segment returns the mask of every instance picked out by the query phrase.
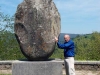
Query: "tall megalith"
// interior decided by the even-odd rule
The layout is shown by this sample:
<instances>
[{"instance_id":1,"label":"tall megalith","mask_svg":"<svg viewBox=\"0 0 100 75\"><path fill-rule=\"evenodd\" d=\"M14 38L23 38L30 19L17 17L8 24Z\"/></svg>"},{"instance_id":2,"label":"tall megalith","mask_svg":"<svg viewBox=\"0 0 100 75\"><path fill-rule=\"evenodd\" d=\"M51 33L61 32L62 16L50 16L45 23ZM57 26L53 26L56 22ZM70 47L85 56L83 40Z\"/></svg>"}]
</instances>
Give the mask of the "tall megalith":
<instances>
[{"instance_id":1,"label":"tall megalith","mask_svg":"<svg viewBox=\"0 0 100 75\"><path fill-rule=\"evenodd\" d=\"M32 60L45 60L49 58L52 54L54 50L55 46L55 42L54 38L55 36L59 36L61 26L60 28L60 15L53 1L51 0L25 0L20 4L18 5L17 10L15 16L15 20L14 29L16 38L19 44L21 50L23 54L27 59Z\"/></svg>"}]
</instances>

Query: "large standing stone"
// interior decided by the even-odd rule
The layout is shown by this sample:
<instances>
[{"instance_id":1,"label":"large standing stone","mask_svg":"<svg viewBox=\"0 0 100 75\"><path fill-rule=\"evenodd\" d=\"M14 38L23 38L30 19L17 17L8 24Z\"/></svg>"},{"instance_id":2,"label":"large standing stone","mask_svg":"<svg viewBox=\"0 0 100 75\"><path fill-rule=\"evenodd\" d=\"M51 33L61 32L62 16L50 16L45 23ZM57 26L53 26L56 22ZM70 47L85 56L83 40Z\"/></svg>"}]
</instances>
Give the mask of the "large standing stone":
<instances>
[{"instance_id":1,"label":"large standing stone","mask_svg":"<svg viewBox=\"0 0 100 75\"><path fill-rule=\"evenodd\" d=\"M45 60L49 57L50 57L54 50L55 46L55 42L54 37L59 35L60 31L60 16L57 9L55 5L52 1L53 0L25 0L20 4L19 5L17 9L17 11L15 15L15 23L14 27L15 31L15 35L20 46L20 48L22 52L25 56L26 57L30 60Z\"/></svg>"}]
</instances>

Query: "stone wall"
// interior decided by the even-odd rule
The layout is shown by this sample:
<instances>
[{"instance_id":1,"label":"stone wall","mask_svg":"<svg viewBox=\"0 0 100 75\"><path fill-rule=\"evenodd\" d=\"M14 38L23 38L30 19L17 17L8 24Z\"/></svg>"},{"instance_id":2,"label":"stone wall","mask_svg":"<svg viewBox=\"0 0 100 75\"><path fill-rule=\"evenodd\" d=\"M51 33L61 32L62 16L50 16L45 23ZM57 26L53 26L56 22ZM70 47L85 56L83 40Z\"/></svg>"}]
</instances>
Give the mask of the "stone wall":
<instances>
[{"instance_id":1,"label":"stone wall","mask_svg":"<svg viewBox=\"0 0 100 75\"><path fill-rule=\"evenodd\" d=\"M96 71L100 71L100 61L75 61L75 69L78 70L85 70ZM14 60L12 61L0 61L0 70L11 70L12 68L12 62L15 61L20 61L18 60ZM61 63L62 61L62 66L64 66L64 62L62 60Z\"/></svg>"},{"instance_id":2,"label":"stone wall","mask_svg":"<svg viewBox=\"0 0 100 75\"><path fill-rule=\"evenodd\" d=\"M11 70L12 68L12 62L14 61L0 61L0 70Z\"/></svg>"},{"instance_id":3,"label":"stone wall","mask_svg":"<svg viewBox=\"0 0 100 75\"><path fill-rule=\"evenodd\" d=\"M96 71L100 71L100 61L76 61L75 64L75 69L78 70L87 70Z\"/></svg>"}]
</instances>

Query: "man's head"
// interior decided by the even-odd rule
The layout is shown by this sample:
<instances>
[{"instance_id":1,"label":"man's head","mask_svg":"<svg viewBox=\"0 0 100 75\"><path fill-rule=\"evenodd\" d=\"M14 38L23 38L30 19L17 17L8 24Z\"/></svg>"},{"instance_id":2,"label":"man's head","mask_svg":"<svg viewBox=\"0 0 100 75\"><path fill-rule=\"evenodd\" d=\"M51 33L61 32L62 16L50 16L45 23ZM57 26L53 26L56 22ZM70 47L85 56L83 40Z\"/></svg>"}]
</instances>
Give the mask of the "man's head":
<instances>
[{"instance_id":1,"label":"man's head","mask_svg":"<svg viewBox=\"0 0 100 75\"><path fill-rule=\"evenodd\" d=\"M66 34L64 37L64 39L67 43L70 39L70 36Z\"/></svg>"}]
</instances>

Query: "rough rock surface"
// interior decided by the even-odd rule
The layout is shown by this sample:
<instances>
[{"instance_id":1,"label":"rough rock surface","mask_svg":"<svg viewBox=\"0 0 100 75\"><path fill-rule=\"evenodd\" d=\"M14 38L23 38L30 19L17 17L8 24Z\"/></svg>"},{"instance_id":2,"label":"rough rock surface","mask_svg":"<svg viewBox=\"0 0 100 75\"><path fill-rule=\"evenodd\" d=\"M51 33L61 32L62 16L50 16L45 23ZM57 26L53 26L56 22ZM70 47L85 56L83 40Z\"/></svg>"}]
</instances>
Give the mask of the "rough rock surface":
<instances>
[{"instance_id":1,"label":"rough rock surface","mask_svg":"<svg viewBox=\"0 0 100 75\"><path fill-rule=\"evenodd\" d=\"M30 60L45 60L49 58L52 54L54 52L55 44L54 38L55 36L59 36L60 30L60 16L58 11L53 1L51 0L25 0L20 4L18 5L17 10L15 16L15 26L14 24L15 35L20 46L20 48L25 57Z\"/></svg>"}]
</instances>

